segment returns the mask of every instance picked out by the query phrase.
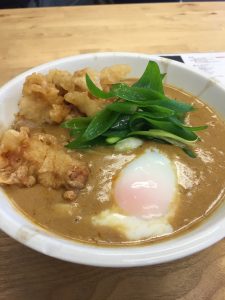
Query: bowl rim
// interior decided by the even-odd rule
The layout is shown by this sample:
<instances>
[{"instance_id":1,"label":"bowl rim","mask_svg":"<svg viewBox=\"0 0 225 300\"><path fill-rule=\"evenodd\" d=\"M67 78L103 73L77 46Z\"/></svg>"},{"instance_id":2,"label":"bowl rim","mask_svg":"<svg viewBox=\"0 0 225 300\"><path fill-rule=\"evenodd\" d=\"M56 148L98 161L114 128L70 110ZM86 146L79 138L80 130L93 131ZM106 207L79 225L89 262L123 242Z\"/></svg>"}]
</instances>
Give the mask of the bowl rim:
<instances>
[{"instance_id":1,"label":"bowl rim","mask_svg":"<svg viewBox=\"0 0 225 300\"><path fill-rule=\"evenodd\" d=\"M37 251L56 258L75 263L79 263L89 265L107 267L123 267L142 266L159 264L179 259L195 253L208 247L225 237L225 218L215 222L210 226L210 230L203 235L196 233L177 245L174 241L172 247L168 241L149 246L115 247L110 248L108 247L91 245L70 240L47 231L34 223L24 215L13 205L14 212L22 218L25 218L29 225L22 228L20 223L4 210L0 210L0 228L10 236L23 244ZM138 53L122 52L101 52L97 53L92 53L76 55L54 60L30 69L18 75L0 87L0 94L5 90L9 89L20 80L34 72L41 72L48 68L53 68L57 64L84 59L98 57L107 57L109 58L113 56L151 59L167 63L194 73L200 76L204 79L209 79L204 73L184 64L154 55ZM214 81L215 86L222 90L225 95L225 87ZM31 238L24 239L23 235L18 235L18 230L22 231ZM163 247L157 246L163 244ZM165 248L164 250L159 248Z\"/></svg>"}]
</instances>

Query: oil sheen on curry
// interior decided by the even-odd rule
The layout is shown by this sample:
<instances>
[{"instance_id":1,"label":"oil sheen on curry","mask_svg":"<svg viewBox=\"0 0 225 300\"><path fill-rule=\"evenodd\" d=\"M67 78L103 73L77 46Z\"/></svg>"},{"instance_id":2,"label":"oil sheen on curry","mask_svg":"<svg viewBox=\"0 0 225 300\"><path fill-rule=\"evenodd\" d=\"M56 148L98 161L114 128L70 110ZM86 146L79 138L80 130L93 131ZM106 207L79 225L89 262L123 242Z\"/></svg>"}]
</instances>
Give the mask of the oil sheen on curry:
<instances>
[{"instance_id":1,"label":"oil sheen on curry","mask_svg":"<svg viewBox=\"0 0 225 300\"><path fill-rule=\"evenodd\" d=\"M164 85L164 93L160 88L160 84L152 86L169 99L176 99L195 108L185 114L184 127L177 121L182 119L181 115L177 115L177 119L171 119L175 116L169 106L163 107L161 102L148 107L144 103L128 99L118 101L118 97L114 97L119 89L129 89L137 80L129 79L130 66L124 65L115 65L98 72L88 68L71 73L59 70L52 70L46 75L34 73L26 78L19 104L19 111L11 128L4 132L1 139L0 154L0 180L1 186L18 209L34 222L47 230L64 237L82 242L109 246L145 244L172 237L177 233L187 230L204 219L223 201L225 184L225 144L222 136L225 136L225 126L223 122L212 109L195 97L172 86ZM104 132L100 132L97 125L98 136L85 146L84 137L96 117L100 116L102 111L106 111L108 118ZM171 134L173 126L181 128L192 127L193 132L197 131L198 139L194 142L188 140L189 136L180 138L178 129L178 138ZM119 131L113 130L119 117L131 127ZM91 93L86 74L97 89L103 92L101 99L96 96L95 92ZM79 131L75 127L70 129L60 124L69 124L79 117ZM109 111L106 107L116 102L120 103ZM113 88L117 92L110 97L110 93ZM128 103L125 108L120 108L123 102ZM207 125L207 128L197 128L201 125ZM168 131L159 124L168 126ZM134 125L135 129L129 129Z\"/></svg>"}]
</instances>

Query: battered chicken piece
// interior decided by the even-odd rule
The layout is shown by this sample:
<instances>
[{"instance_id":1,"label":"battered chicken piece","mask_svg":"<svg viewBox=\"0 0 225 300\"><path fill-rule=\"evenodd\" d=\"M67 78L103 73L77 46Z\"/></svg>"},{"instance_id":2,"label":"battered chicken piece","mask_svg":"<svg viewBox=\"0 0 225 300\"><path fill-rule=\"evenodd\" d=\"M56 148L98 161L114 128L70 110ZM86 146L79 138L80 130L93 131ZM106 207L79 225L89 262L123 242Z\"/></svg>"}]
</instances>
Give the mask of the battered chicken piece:
<instances>
[{"instance_id":1,"label":"battered chicken piece","mask_svg":"<svg viewBox=\"0 0 225 300\"><path fill-rule=\"evenodd\" d=\"M73 91L75 92L70 92L65 95L65 100L70 103L72 104L79 109L79 111L83 113L88 116L91 116L95 114L99 111L103 109L104 107L108 102L105 101L101 99L93 99L89 97L88 92L81 92Z\"/></svg>"},{"instance_id":2,"label":"battered chicken piece","mask_svg":"<svg viewBox=\"0 0 225 300\"><path fill-rule=\"evenodd\" d=\"M88 74L97 87L101 88L100 79L100 73L90 68L85 68L74 72L73 77L73 79L72 79L75 85L75 90L77 91L81 91L83 92L88 91L86 83L86 74Z\"/></svg>"},{"instance_id":3,"label":"battered chicken piece","mask_svg":"<svg viewBox=\"0 0 225 300\"><path fill-rule=\"evenodd\" d=\"M121 64L117 64L112 66L104 68L100 73L100 83L102 87L106 90L108 90L108 87L112 84L114 84L123 81L131 71L131 67L129 65Z\"/></svg>"},{"instance_id":4,"label":"battered chicken piece","mask_svg":"<svg viewBox=\"0 0 225 300\"><path fill-rule=\"evenodd\" d=\"M33 121L39 124L46 123L59 123L63 121L67 117L71 110L71 107L65 103L63 96L60 95L60 92L53 83L48 81L46 75L38 74L34 73L26 78L23 88L22 96L19 103L19 109L18 118L22 118Z\"/></svg>"},{"instance_id":5,"label":"battered chicken piece","mask_svg":"<svg viewBox=\"0 0 225 300\"><path fill-rule=\"evenodd\" d=\"M67 71L65 71L54 69L55 70L50 70L48 74L46 76L47 80L53 84L59 89L61 94L64 94L68 91L73 91L75 87L75 84L73 79L73 75Z\"/></svg>"},{"instance_id":6,"label":"battered chicken piece","mask_svg":"<svg viewBox=\"0 0 225 300\"><path fill-rule=\"evenodd\" d=\"M88 116L90 116L94 115L99 111L103 109L106 104L110 101L108 101L102 99L98 99L92 96L89 92L86 83L86 75L87 73L95 84L97 86L101 89L103 88L102 87L100 83L100 73L89 68L86 68L81 70L74 72L73 76L73 80L75 88L75 90L74 91L70 91L64 96L65 100L75 106L81 112Z\"/></svg>"},{"instance_id":7,"label":"battered chicken piece","mask_svg":"<svg viewBox=\"0 0 225 300\"><path fill-rule=\"evenodd\" d=\"M22 96L19 103L19 112L17 115L17 119L18 123L22 119L29 120L39 125L45 123L54 124L58 124L67 119L75 117L82 113L88 116L94 115L112 100L97 99L89 93L86 83L86 74L88 74L97 87L104 90L108 91L111 85L124 79L131 70L128 65L115 65L110 67L104 68L100 73L90 68L81 69L73 73L61 70L52 70L46 75L34 73L26 78L23 88Z\"/></svg>"},{"instance_id":8,"label":"battered chicken piece","mask_svg":"<svg viewBox=\"0 0 225 300\"><path fill-rule=\"evenodd\" d=\"M3 135L0 148L0 184L7 185L17 184L16 185L28 187L32 186L36 183L40 183L44 186L56 189L65 188L64 198L71 200L75 200L80 190L84 188L89 174L88 167L76 158L74 157L76 153L71 154L67 153L64 147L58 144L56 138L53 136L48 134L38 133L31 134L28 127L23 127L18 131L11 129L7 130Z\"/></svg>"}]
</instances>

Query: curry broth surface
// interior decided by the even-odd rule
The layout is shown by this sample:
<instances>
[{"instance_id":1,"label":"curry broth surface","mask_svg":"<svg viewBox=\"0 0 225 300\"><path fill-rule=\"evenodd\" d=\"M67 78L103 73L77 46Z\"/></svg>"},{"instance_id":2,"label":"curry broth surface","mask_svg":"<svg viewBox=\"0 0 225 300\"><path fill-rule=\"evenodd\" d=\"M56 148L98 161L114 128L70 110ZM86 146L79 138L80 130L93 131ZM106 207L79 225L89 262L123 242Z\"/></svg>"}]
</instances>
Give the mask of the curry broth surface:
<instances>
[{"instance_id":1,"label":"curry broth surface","mask_svg":"<svg viewBox=\"0 0 225 300\"><path fill-rule=\"evenodd\" d=\"M175 214L170 221L175 231L169 237L182 230L186 229L203 219L210 212L222 201L224 195L225 181L225 144L222 137L225 136L225 126L223 122L210 108L194 97L173 87L168 86L164 88L170 97L193 103L197 110L191 113L187 118L187 122L193 126L208 124L208 129L198 133L201 139L197 144L195 149L198 156L194 159L189 157L180 149L174 146L147 141L138 149L129 153L115 153L113 147L98 147L88 150L79 152L81 159L89 164L91 173L86 188L80 192L78 199L72 204L63 200L62 194L63 190L57 190L49 189L39 185L29 188L20 188L13 185L4 189L18 208L36 223L53 232L75 240L91 243L102 243L107 245L143 243L158 240L159 238L130 242L121 234L115 230L102 226L94 226L91 221L91 217L99 213L103 210L111 208L113 204L112 193L113 180L124 166L148 148L156 148L167 155L173 162L177 171L178 183L178 197ZM41 129L36 128L35 131L43 131L54 135L62 142L68 138L67 132L58 126L46 126Z\"/></svg>"}]
</instances>

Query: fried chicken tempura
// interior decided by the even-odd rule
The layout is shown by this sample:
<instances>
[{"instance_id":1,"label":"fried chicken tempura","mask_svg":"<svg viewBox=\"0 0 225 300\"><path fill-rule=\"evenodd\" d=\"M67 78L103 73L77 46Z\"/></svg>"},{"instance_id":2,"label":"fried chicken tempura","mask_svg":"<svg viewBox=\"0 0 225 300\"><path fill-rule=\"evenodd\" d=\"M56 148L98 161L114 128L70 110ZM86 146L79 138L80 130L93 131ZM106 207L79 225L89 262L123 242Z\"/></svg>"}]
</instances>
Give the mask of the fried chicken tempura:
<instances>
[{"instance_id":1,"label":"fried chicken tempura","mask_svg":"<svg viewBox=\"0 0 225 300\"><path fill-rule=\"evenodd\" d=\"M85 186L89 173L87 166L76 158L73 157L72 154L67 153L64 147L58 144L56 138L53 136L48 134L38 133L31 134L28 127L23 127L18 131L10 129L5 132L2 137L0 149L0 184L9 185L15 184L20 186L29 187L37 183L41 184L44 186L56 189L65 188L64 198L71 200L75 200L80 190Z\"/></svg>"},{"instance_id":2,"label":"fried chicken tempura","mask_svg":"<svg viewBox=\"0 0 225 300\"><path fill-rule=\"evenodd\" d=\"M23 92L19 104L19 112L17 116L17 120L24 119L32 121L38 124L42 124L47 123L52 124L56 123L58 124L69 118L75 116L77 111L78 111L88 116L95 114L105 106L109 102L102 99L97 99L89 93L86 83L86 74L88 74L94 83L101 89L108 91L112 83L123 81L130 71L130 67L126 65L113 65L115 66L108 67L99 72L93 70L89 68L82 69L72 73L60 70L52 70L46 75L35 73L27 77L23 87Z\"/></svg>"},{"instance_id":3,"label":"fried chicken tempura","mask_svg":"<svg viewBox=\"0 0 225 300\"><path fill-rule=\"evenodd\" d=\"M33 121L39 124L46 123L59 123L63 121L67 117L71 110L71 107L65 103L63 96L60 95L59 91L54 84L48 81L45 75L39 74L34 73L26 78L23 88L22 96L19 103L19 109L18 118L22 118Z\"/></svg>"}]
</instances>

